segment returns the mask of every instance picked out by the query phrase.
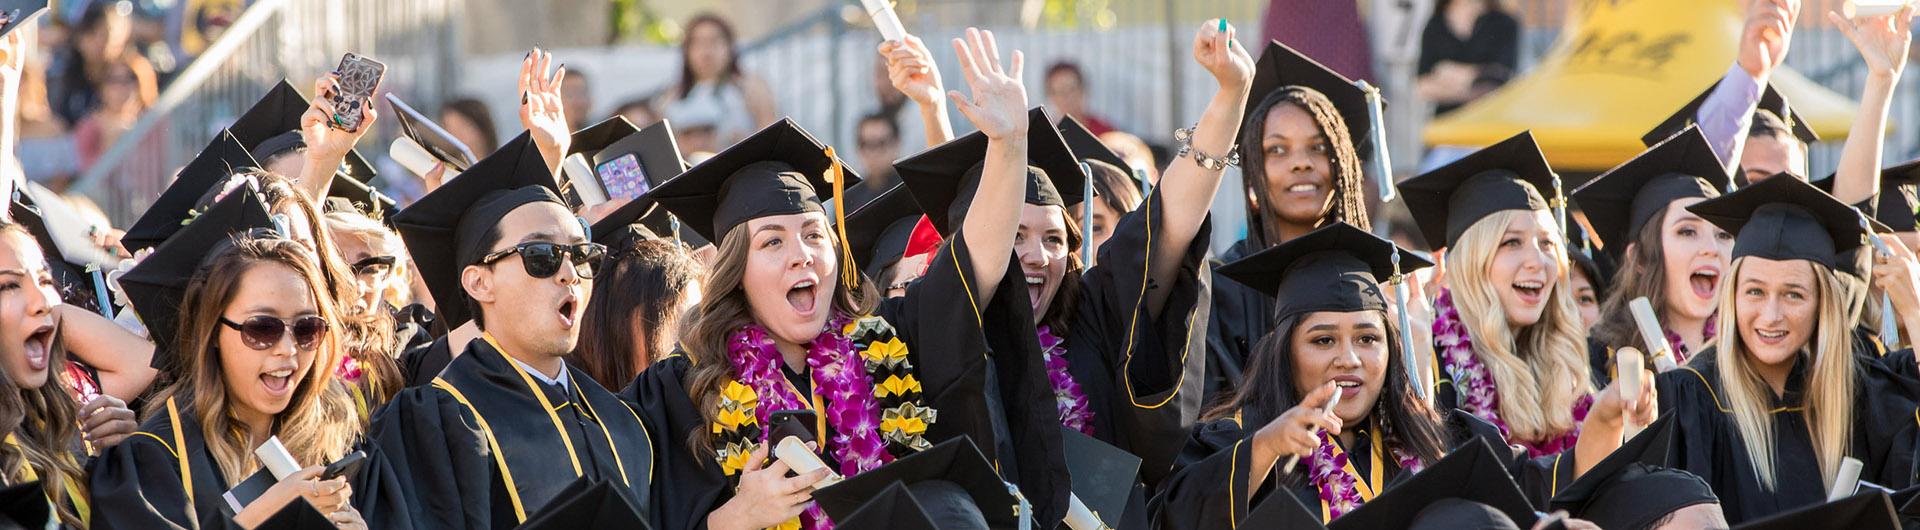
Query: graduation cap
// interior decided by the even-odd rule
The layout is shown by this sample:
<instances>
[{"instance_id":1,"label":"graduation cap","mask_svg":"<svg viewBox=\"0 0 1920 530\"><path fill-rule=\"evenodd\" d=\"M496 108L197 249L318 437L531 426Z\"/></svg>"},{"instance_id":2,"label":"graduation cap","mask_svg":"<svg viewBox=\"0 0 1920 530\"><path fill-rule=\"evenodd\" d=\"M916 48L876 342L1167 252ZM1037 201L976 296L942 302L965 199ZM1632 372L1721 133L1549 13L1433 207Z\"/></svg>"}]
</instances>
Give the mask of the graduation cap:
<instances>
[{"instance_id":1,"label":"graduation cap","mask_svg":"<svg viewBox=\"0 0 1920 530\"><path fill-rule=\"evenodd\" d=\"M1245 138L1245 130L1254 120L1252 113L1277 91L1288 86L1299 86L1314 90L1325 96L1339 112L1346 125L1357 155L1363 160L1371 153L1371 122L1366 92L1362 90L1351 80L1305 55L1277 41L1270 41L1256 63L1256 68L1251 84L1249 102L1239 138ZM1256 145L1242 145L1242 149L1259 149Z\"/></svg>"},{"instance_id":2,"label":"graduation cap","mask_svg":"<svg viewBox=\"0 0 1920 530\"><path fill-rule=\"evenodd\" d=\"M257 526L254 530L328 530L337 528L335 524L317 510L303 498L296 498Z\"/></svg>"},{"instance_id":3,"label":"graduation cap","mask_svg":"<svg viewBox=\"0 0 1920 530\"><path fill-rule=\"evenodd\" d=\"M1568 255L1570 260L1587 278L1595 293L1596 298L1604 300L1611 287L1612 277L1617 268L1617 262L1610 254L1596 249L1593 241L1581 224L1570 219L1565 231L1569 247Z\"/></svg>"},{"instance_id":4,"label":"graduation cap","mask_svg":"<svg viewBox=\"0 0 1920 530\"><path fill-rule=\"evenodd\" d=\"M949 236L957 229L977 190L989 141L983 133L975 132L931 148L895 163L896 171L934 227L944 236ZM1087 176L1081 169L1078 160L1058 130L1054 129L1044 108L1036 107L1029 112L1028 165L1025 204L1070 207L1082 202ZM1077 241L1069 244L1077 249Z\"/></svg>"},{"instance_id":5,"label":"graduation cap","mask_svg":"<svg viewBox=\"0 0 1920 530\"><path fill-rule=\"evenodd\" d=\"M438 304L438 314L449 330L471 319L460 277L465 267L476 263L490 250L482 237L496 226L503 217L521 206L539 202L551 202L564 206L557 194L558 188L548 167L528 133L524 132L496 151L392 217L391 221L401 235L429 290Z\"/></svg>"},{"instance_id":6,"label":"graduation cap","mask_svg":"<svg viewBox=\"0 0 1920 530\"><path fill-rule=\"evenodd\" d=\"M608 481L581 478L568 485L543 507L517 528L525 530L575 530L589 528L616 528L645 530L649 527L639 514L639 510Z\"/></svg>"},{"instance_id":7,"label":"graduation cap","mask_svg":"<svg viewBox=\"0 0 1920 530\"><path fill-rule=\"evenodd\" d=\"M9 208L12 220L23 227L36 241L41 249L50 273L56 283L63 302L93 311L99 312L93 276L82 266L67 259L59 243L49 229L49 221L30 195L21 193L11 201ZM76 217L60 216L51 221L62 226L85 226L85 221ZM56 209L55 212L64 212L70 216L70 211Z\"/></svg>"},{"instance_id":8,"label":"graduation cap","mask_svg":"<svg viewBox=\"0 0 1920 530\"><path fill-rule=\"evenodd\" d=\"M398 209L398 203L372 186L350 178L336 176L329 187L328 196L324 205L328 211L346 211L360 213L377 220L387 220L394 211Z\"/></svg>"},{"instance_id":9,"label":"graduation cap","mask_svg":"<svg viewBox=\"0 0 1920 530\"><path fill-rule=\"evenodd\" d=\"M1735 530L1776 530L1818 528L1846 528L1854 530L1896 530L1902 528L1887 494L1879 491L1865 493L1861 493L1839 500L1801 508L1735 526Z\"/></svg>"},{"instance_id":10,"label":"graduation cap","mask_svg":"<svg viewBox=\"0 0 1920 530\"><path fill-rule=\"evenodd\" d=\"M1465 444L1437 462L1329 524L1332 529L1360 529L1409 528L1427 507L1446 499L1460 499L1490 506L1524 528L1532 525L1537 518L1532 506L1506 470L1500 458L1482 440Z\"/></svg>"},{"instance_id":11,"label":"graduation cap","mask_svg":"<svg viewBox=\"0 0 1920 530\"><path fill-rule=\"evenodd\" d=\"M1915 209L1920 200L1916 200L1916 184L1920 184L1920 158L1881 170L1880 179L1881 188L1873 205L1872 215L1875 220L1885 225L1893 232L1909 232L1916 231ZM1822 190L1831 193L1835 182L1835 175L1830 175L1826 178L1810 183Z\"/></svg>"},{"instance_id":12,"label":"graduation cap","mask_svg":"<svg viewBox=\"0 0 1920 530\"><path fill-rule=\"evenodd\" d=\"M1659 143L1631 160L1602 174L1571 194L1592 224L1607 253L1617 259L1623 256L1626 248L1648 222L1660 222L1653 217L1675 200L1686 198L1711 198L1720 196L1722 190L1728 189L1731 179L1704 135L1697 127L1689 126L1680 133Z\"/></svg>"},{"instance_id":13,"label":"graduation cap","mask_svg":"<svg viewBox=\"0 0 1920 530\"><path fill-rule=\"evenodd\" d=\"M898 530L935 530L939 528L925 509L902 483L895 482L882 489L878 495L843 518L836 518L836 528L888 528Z\"/></svg>"},{"instance_id":14,"label":"graduation cap","mask_svg":"<svg viewBox=\"0 0 1920 530\"><path fill-rule=\"evenodd\" d=\"M256 168L260 166L237 137L224 129L191 161L181 169L177 177L127 230L121 241L123 246L130 252L155 247L180 230L190 213L210 190L222 184L234 173L242 168Z\"/></svg>"},{"instance_id":15,"label":"graduation cap","mask_svg":"<svg viewBox=\"0 0 1920 530\"><path fill-rule=\"evenodd\" d=\"M1575 517L1594 522L1603 528L1632 530L1646 528L1672 512L1693 505L1719 502L1710 486L1699 477L1681 470L1668 468L1675 438L1672 416L1663 416L1610 454L1553 496L1550 502L1551 509L1567 511Z\"/></svg>"},{"instance_id":16,"label":"graduation cap","mask_svg":"<svg viewBox=\"0 0 1920 530\"><path fill-rule=\"evenodd\" d=\"M898 262L905 254L914 230L923 215L905 184L897 184L846 217L846 229L853 254L867 276L877 281L886 268Z\"/></svg>"},{"instance_id":17,"label":"graduation cap","mask_svg":"<svg viewBox=\"0 0 1920 530\"><path fill-rule=\"evenodd\" d=\"M594 242L607 246L610 252L617 253L642 241L661 238L659 234L672 230L670 226L658 227L643 221L658 208L656 203L643 197L629 201L598 221L592 224L590 236Z\"/></svg>"},{"instance_id":18,"label":"graduation cap","mask_svg":"<svg viewBox=\"0 0 1920 530\"><path fill-rule=\"evenodd\" d=\"M1791 108L1786 98L1769 82L1760 97L1754 115L1755 128L1772 128L1787 132L1800 141L1809 144L1817 142L1821 139L1807 124L1805 120ZM1651 146L1679 133L1687 127L1697 125L1699 110L1718 85L1718 81L1704 91L1642 137L1643 144Z\"/></svg>"},{"instance_id":19,"label":"graduation cap","mask_svg":"<svg viewBox=\"0 0 1920 530\"><path fill-rule=\"evenodd\" d=\"M48 527L50 522L55 522L52 508L47 499L42 482L35 480L0 488L0 528L42 529Z\"/></svg>"},{"instance_id":20,"label":"graduation cap","mask_svg":"<svg viewBox=\"0 0 1920 530\"><path fill-rule=\"evenodd\" d=\"M1690 211L1736 236L1732 259L1753 256L1774 260L1807 260L1840 270L1849 270L1842 255L1865 244L1865 231L1861 225L1861 213L1800 179L1776 177L1691 206Z\"/></svg>"},{"instance_id":21,"label":"graduation cap","mask_svg":"<svg viewBox=\"0 0 1920 530\"><path fill-rule=\"evenodd\" d=\"M669 124L663 121L643 129L636 127L623 117L616 116L573 133L568 155L581 154L591 159L601 151L638 135L637 141L648 147L635 156L652 188L687 170L686 162L681 158ZM657 207L657 202L648 194L630 200L593 226L592 238L613 250L636 242L632 237L648 239L674 236L671 214Z\"/></svg>"},{"instance_id":22,"label":"graduation cap","mask_svg":"<svg viewBox=\"0 0 1920 530\"><path fill-rule=\"evenodd\" d=\"M152 366L165 371L173 367L181 306L186 286L207 258L236 235L256 229L271 229L274 223L257 193L242 191L232 193L209 208L122 276L119 281L129 302L147 329L155 344Z\"/></svg>"},{"instance_id":23,"label":"graduation cap","mask_svg":"<svg viewBox=\"0 0 1920 530\"><path fill-rule=\"evenodd\" d=\"M1072 152L1081 159L1104 162L1122 170L1131 180L1135 170L1124 158L1107 146L1083 124L1071 116L1064 116L1055 127Z\"/></svg>"},{"instance_id":24,"label":"graduation cap","mask_svg":"<svg viewBox=\"0 0 1920 530\"><path fill-rule=\"evenodd\" d=\"M1309 511L1293 494L1284 493L1278 494L1270 494L1256 506L1252 507L1240 526L1251 528L1286 530L1325 530L1326 526L1322 523L1319 514Z\"/></svg>"},{"instance_id":25,"label":"graduation cap","mask_svg":"<svg viewBox=\"0 0 1920 530\"><path fill-rule=\"evenodd\" d=\"M959 486L966 498L955 498L947 492L920 492L913 495L920 505L939 513L941 507L967 502L976 506L991 528L1008 528L1017 525L1019 500L968 436L951 439L872 470L856 475L812 493L813 500L831 517L837 520L850 515L890 486L897 484L913 489L915 484L931 481L947 481Z\"/></svg>"},{"instance_id":26,"label":"graduation cap","mask_svg":"<svg viewBox=\"0 0 1920 530\"><path fill-rule=\"evenodd\" d=\"M678 216L683 225L710 241L717 241L735 227L760 217L825 211L820 202L834 198L836 187L851 187L861 180L851 167L828 156L828 147L788 118L783 118L653 189L650 193L664 208ZM841 182L831 182L828 173L837 167Z\"/></svg>"},{"instance_id":27,"label":"graduation cap","mask_svg":"<svg viewBox=\"0 0 1920 530\"><path fill-rule=\"evenodd\" d=\"M5 0L0 2L0 16L0 20L4 20L4 24L0 26L0 38L20 27L32 22L40 15L48 11L50 3L46 0Z\"/></svg>"},{"instance_id":28,"label":"graduation cap","mask_svg":"<svg viewBox=\"0 0 1920 530\"><path fill-rule=\"evenodd\" d=\"M1274 297L1278 303L1273 316L1276 320L1316 311L1349 312L1367 310L1386 310L1390 301L1378 286L1395 275L1394 254L1400 256L1399 273L1403 274L1434 265L1429 261L1386 240L1344 222L1336 222L1283 243L1219 267L1217 273Z\"/></svg>"},{"instance_id":29,"label":"graduation cap","mask_svg":"<svg viewBox=\"0 0 1920 530\"><path fill-rule=\"evenodd\" d=\"M1430 248L1451 247L1464 231L1477 221L1497 212L1509 210L1544 210L1553 205L1548 200L1559 196L1554 174L1530 131L1526 131L1444 166L1401 182L1398 187L1405 198L1405 204Z\"/></svg>"},{"instance_id":30,"label":"graduation cap","mask_svg":"<svg viewBox=\"0 0 1920 530\"><path fill-rule=\"evenodd\" d=\"M266 160L289 151L306 147L301 134L301 117L310 107L310 102L297 91L286 79L282 79L228 128L235 137L260 160ZM372 165L355 150L349 150L341 171L351 178L363 182L368 182L377 175Z\"/></svg>"},{"instance_id":31,"label":"graduation cap","mask_svg":"<svg viewBox=\"0 0 1920 530\"><path fill-rule=\"evenodd\" d=\"M1072 479L1071 490L1095 515L1109 527L1120 528L1125 526L1122 520L1142 462L1141 458L1119 448L1072 429L1060 427L1067 468Z\"/></svg>"}]
</instances>

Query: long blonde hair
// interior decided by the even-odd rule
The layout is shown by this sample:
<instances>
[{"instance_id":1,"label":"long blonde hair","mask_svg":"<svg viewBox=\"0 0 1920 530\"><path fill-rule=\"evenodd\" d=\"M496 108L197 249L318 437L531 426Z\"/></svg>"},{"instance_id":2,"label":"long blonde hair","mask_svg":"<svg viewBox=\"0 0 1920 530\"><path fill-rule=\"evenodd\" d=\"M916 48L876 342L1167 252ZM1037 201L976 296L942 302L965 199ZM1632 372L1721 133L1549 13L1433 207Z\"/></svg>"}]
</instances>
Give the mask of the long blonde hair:
<instances>
[{"instance_id":1,"label":"long blonde hair","mask_svg":"<svg viewBox=\"0 0 1920 530\"><path fill-rule=\"evenodd\" d=\"M1853 348L1853 319L1848 317L1855 286L1824 265L1808 262L1816 279L1817 317L1805 390L1804 412L1824 485L1829 487L1850 445L1853 397L1855 390ZM1749 360L1740 332L1737 314L1737 285L1745 258L1733 260L1728 284L1719 292L1719 315L1715 345L1718 353L1716 371L1722 387L1719 391L1732 415L1747 452L1747 458L1765 489L1775 488L1774 411L1769 388Z\"/></svg>"},{"instance_id":2,"label":"long blonde hair","mask_svg":"<svg viewBox=\"0 0 1920 530\"><path fill-rule=\"evenodd\" d=\"M1586 330L1582 327L1569 276L1570 263L1566 254L1564 237L1549 221L1545 224L1555 244L1551 256L1559 265L1559 274L1554 280L1540 321L1519 330L1510 329L1501 309L1498 293L1487 275L1508 225L1523 216L1539 215L1534 211L1514 210L1493 213L1471 225L1445 255L1450 293L1473 343L1475 355L1486 365L1500 393L1498 412L1515 439L1533 441L1568 432L1577 427L1571 411L1577 399L1592 393L1591 372L1586 356Z\"/></svg>"},{"instance_id":3,"label":"long blonde hair","mask_svg":"<svg viewBox=\"0 0 1920 530\"><path fill-rule=\"evenodd\" d=\"M219 250L189 281L182 304L178 350L182 361L182 376L149 403L149 413L165 409L165 402L176 397L189 403L199 420L205 444L229 484L237 484L258 469L247 432L230 405L216 341L222 314L237 292L245 272L259 266L283 266L303 278L315 302L317 314L331 325L315 349L315 357L306 377L297 383L288 406L274 417L273 431L302 465L317 465L339 459L364 429L344 388L336 384L334 368L343 356L338 305L311 250L293 240L276 237L236 236L234 243Z\"/></svg>"}]
</instances>

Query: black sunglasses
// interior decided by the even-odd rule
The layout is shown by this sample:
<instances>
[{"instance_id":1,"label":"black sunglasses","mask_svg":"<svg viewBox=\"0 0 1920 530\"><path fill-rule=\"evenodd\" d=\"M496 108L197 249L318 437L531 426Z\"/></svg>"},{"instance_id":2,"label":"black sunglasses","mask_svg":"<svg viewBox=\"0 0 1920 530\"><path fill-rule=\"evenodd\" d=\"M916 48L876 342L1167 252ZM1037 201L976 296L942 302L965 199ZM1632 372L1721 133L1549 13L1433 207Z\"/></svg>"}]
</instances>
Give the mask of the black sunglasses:
<instances>
[{"instance_id":1,"label":"black sunglasses","mask_svg":"<svg viewBox=\"0 0 1920 530\"><path fill-rule=\"evenodd\" d=\"M526 242L510 248L488 254L480 260L480 264L489 265L516 253L521 255L524 270L533 278L550 278L558 272L563 261L571 261L577 275L583 279L592 279L607 250L604 245L589 242L569 245L549 242Z\"/></svg>"},{"instance_id":2,"label":"black sunglasses","mask_svg":"<svg viewBox=\"0 0 1920 530\"><path fill-rule=\"evenodd\" d=\"M262 315L247 318L244 323L236 323L222 316L218 319L221 324L240 332L244 343L250 348L261 351L269 350L279 343L281 339L290 333L297 348L304 351L310 351L316 346L322 334L328 330L329 325L326 320L318 316L304 316L289 321Z\"/></svg>"},{"instance_id":3,"label":"black sunglasses","mask_svg":"<svg viewBox=\"0 0 1920 530\"><path fill-rule=\"evenodd\" d=\"M397 261L397 257L393 256L373 256L357 261L350 266L356 275L385 274L394 266Z\"/></svg>"}]
</instances>

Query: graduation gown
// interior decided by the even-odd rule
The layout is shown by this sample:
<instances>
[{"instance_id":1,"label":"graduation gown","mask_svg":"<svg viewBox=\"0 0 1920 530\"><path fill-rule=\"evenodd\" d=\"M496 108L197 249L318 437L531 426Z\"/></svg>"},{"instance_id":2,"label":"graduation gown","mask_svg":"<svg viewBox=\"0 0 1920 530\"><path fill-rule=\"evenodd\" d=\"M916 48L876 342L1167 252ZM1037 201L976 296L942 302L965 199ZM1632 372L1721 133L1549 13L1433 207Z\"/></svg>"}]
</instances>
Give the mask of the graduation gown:
<instances>
[{"instance_id":1,"label":"graduation gown","mask_svg":"<svg viewBox=\"0 0 1920 530\"><path fill-rule=\"evenodd\" d=\"M925 438L932 443L969 435L1009 482L1013 482L1032 505L1037 528L1053 528L1065 514L1069 484L1061 447L1058 418L1032 327L1031 309L1018 266L1009 255L1009 268L991 300L976 300L967 271L970 257L958 233L935 255L926 274L908 287L907 296L884 301L874 315L886 320L908 349L908 359L923 387L922 402L939 411ZM659 434L661 482L672 486L653 489L653 526L656 530L705 529L706 516L732 498L737 478L726 475L708 451L691 447L688 432L711 427L691 397L688 376L692 361L679 354L651 365L621 394ZM822 459L837 468L828 448L823 446ZM807 379L794 374L790 381Z\"/></svg>"},{"instance_id":2,"label":"graduation gown","mask_svg":"<svg viewBox=\"0 0 1920 530\"><path fill-rule=\"evenodd\" d=\"M425 344L418 344L411 346L401 354L397 360L406 386L410 388L430 385L436 376L450 364L453 359L448 336L442 335Z\"/></svg>"},{"instance_id":3,"label":"graduation gown","mask_svg":"<svg viewBox=\"0 0 1920 530\"><path fill-rule=\"evenodd\" d=\"M417 528L513 528L547 504L560 491L581 477L607 481L645 512L656 463L648 428L631 409L577 368L568 365L565 389L538 381L506 357L490 339L472 341L428 386L406 388L375 415L368 433L372 444L383 454L404 489L406 518Z\"/></svg>"},{"instance_id":4,"label":"graduation gown","mask_svg":"<svg viewBox=\"0 0 1920 530\"><path fill-rule=\"evenodd\" d=\"M230 487L205 444L200 422L183 399L169 399L164 408L144 421L136 432L95 459L89 467L90 496L100 501L93 508L91 523L95 529L222 528L230 522L222 496Z\"/></svg>"},{"instance_id":5,"label":"graduation gown","mask_svg":"<svg viewBox=\"0 0 1920 530\"><path fill-rule=\"evenodd\" d=\"M1100 253L1096 266L1082 274L1066 347L1069 370L1089 399L1094 437L1142 458L1141 478L1150 487L1166 477L1202 407L1206 361L1205 347L1211 271L1205 264L1211 224L1205 222L1182 256L1173 285L1149 285L1148 261L1155 232L1163 222L1164 208L1157 189L1143 206L1123 216ZM1150 290L1172 289L1157 319L1148 314L1145 301Z\"/></svg>"},{"instance_id":6,"label":"graduation gown","mask_svg":"<svg viewBox=\"0 0 1920 530\"><path fill-rule=\"evenodd\" d=\"M1718 352L1710 348L1684 366L1657 376L1661 415L1675 415L1675 449L1671 456L1673 467L1697 474L1712 486L1730 523L1749 521L1825 501L1827 494L1804 413L1805 357L1797 361L1788 378L1784 395L1772 397L1775 489L1763 489L1748 458L1746 448L1731 411L1721 400L1725 394L1717 373ZM1863 462L1860 480L1898 489L1913 484L1916 420L1915 407L1899 377L1869 353L1856 353L1857 366L1851 442L1847 454Z\"/></svg>"},{"instance_id":7,"label":"graduation gown","mask_svg":"<svg viewBox=\"0 0 1920 530\"><path fill-rule=\"evenodd\" d=\"M1211 285L1211 307L1208 314L1207 335L1206 396L1214 396L1231 392L1237 387L1254 347L1273 327L1273 315L1274 299L1265 293L1225 277L1215 275ZM1264 250L1251 239L1243 239L1233 245L1211 262L1213 269Z\"/></svg>"},{"instance_id":8,"label":"graduation gown","mask_svg":"<svg viewBox=\"0 0 1920 530\"><path fill-rule=\"evenodd\" d=\"M1179 467L1151 502L1150 511L1155 528L1167 530L1232 530L1256 507L1277 492L1291 496L1326 523L1328 514L1319 497L1318 486L1307 479L1307 463L1302 461L1292 475L1279 476L1283 459L1275 463L1271 473L1249 499L1247 492L1252 479L1252 439L1260 426L1242 426L1240 418L1225 418L1204 423L1194 428L1180 456ZM1446 414L1445 429L1454 449L1468 443L1487 443L1497 454L1508 456L1508 470L1536 506L1544 506L1557 487L1572 483L1572 456L1527 459L1523 450L1507 447L1496 427L1467 413L1457 411ZM1379 478L1371 487L1383 492L1414 475L1404 471L1389 450L1376 460L1371 439L1372 425L1354 430L1354 445L1342 448L1363 484ZM1373 466L1382 466L1377 474Z\"/></svg>"}]
</instances>

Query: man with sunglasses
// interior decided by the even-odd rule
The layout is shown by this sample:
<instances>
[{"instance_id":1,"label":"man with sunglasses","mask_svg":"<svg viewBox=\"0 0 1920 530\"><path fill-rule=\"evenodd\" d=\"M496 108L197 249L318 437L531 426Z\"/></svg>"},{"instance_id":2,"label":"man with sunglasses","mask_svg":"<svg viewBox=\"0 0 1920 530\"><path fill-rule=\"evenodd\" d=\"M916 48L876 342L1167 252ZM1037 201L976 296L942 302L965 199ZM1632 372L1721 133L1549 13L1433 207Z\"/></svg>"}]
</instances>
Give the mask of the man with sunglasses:
<instances>
[{"instance_id":1,"label":"man with sunglasses","mask_svg":"<svg viewBox=\"0 0 1920 530\"><path fill-rule=\"evenodd\" d=\"M370 434L405 485L397 509L406 509L417 528L511 528L525 521L579 480L607 482L636 507L646 507L653 457L645 426L621 401L563 358L576 347L578 322L604 248L589 241L585 226L557 197L555 182L536 148L524 134L395 216L395 222L438 305L439 318L451 329L471 320L481 333L438 371L409 374L409 379L429 378L430 384L408 388L374 416ZM434 346L448 352L450 341L443 337ZM419 371L424 363L404 363Z\"/></svg>"}]
</instances>

